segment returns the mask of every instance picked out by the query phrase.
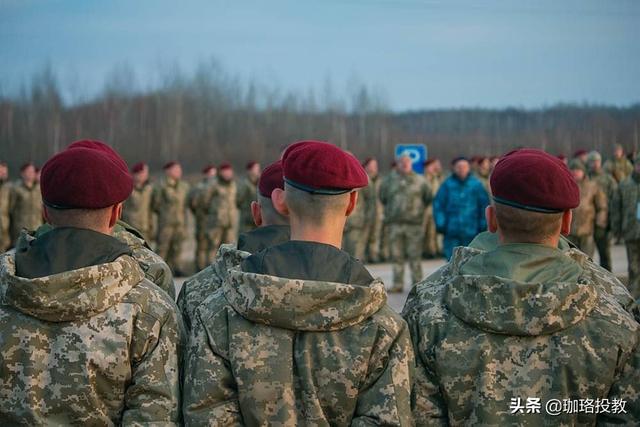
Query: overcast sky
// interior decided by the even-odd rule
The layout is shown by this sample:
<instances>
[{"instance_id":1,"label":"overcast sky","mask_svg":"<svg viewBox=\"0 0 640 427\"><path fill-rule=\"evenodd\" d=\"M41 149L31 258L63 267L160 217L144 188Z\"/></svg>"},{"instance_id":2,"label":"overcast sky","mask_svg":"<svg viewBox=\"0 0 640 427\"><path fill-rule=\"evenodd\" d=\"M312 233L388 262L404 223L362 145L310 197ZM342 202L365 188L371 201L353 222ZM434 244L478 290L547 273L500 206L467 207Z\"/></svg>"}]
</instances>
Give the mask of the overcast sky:
<instances>
[{"instance_id":1,"label":"overcast sky","mask_svg":"<svg viewBox=\"0 0 640 427\"><path fill-rule=\"evenodd\" d=\"M92 1L50 0L44 1L0 0L0 90L9 94L49 62L66 88L90 97L101 88L106 74L116 65L126 63L135 69L137 86L150 88L157 79L159 66L175 63L188 72L199 62L214 57L231 73L291 90L321 88L328 77L339 90L356 79L383 90L390 106L396 110L470 106L496 107L519 106L534 108L559 102L585 102L626 105L640 101L640 0L561 1L439 0L327 0L197 1L131 0Z\"/></svg>"}]
</instances>

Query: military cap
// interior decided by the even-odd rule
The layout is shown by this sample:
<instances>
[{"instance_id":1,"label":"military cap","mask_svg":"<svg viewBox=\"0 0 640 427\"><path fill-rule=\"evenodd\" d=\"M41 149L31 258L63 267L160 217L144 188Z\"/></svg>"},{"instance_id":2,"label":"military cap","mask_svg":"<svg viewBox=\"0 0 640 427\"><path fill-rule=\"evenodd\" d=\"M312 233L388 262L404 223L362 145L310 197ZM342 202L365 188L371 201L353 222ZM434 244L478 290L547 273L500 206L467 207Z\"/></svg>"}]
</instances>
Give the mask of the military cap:
<instances>
[{"instance_id":1,"label":"military cap","mask_svg":"<svg viewBox=\"0 0 640 427\"><path fill-rule=\"evenodd\" d=\"M132 173L138 173L143 171L147 166L147 164L143 162L139 162L135 164L134 164L132 168L131 169Z\"/></svg>"},{"instance_id":2,"label":"military cap","mask_svg":"<svg viewBox=\"0 0 640 427\"><path fill-rule=\"evenodd\" d=\"M252 168L256 165L259 164L257 163L259 162L251 160L253 161L249 161L246 165L246 170L248 170Z\"/></svg>"},{"instance_id":3,"label":"military cap","mask_svg":"<svg viewBox=\"0 0 640 427\"><path fill-rule=\"evenodd\" d=\"M356 158L343 150L329 143L320 141L302 141L291 145L287 148L282 157L284 181L289 185L298 189L314 194L336 195L346 193L354 189L368 186L368 177L365 170Z\"/></svg>"},{"instance_id":4,"label":"military cap","mask_svg":"<svg viewBox=\"0 0 640 427\"><path fill-rule=\"evenodd\" d=\"M587 159L588 162L591 162L595 160L601 160L601 155L598 151L594 150L590 152L589 153Z\"/></svg>"},{"instance_id":5,"label":"military cap","mask_svg":"<svg viewBox=\"0 0 640 427\"><path fill-rule=\"evenodd\" d=\"M588 151L584 149L579 149L575 151L573 157L575 158L584 155L588 153Z\"/></svg>"},{"instance_id":6,"label":"military cap","mask_svg":"<svg viewBox=\"0 0 640 427\"><path fill-rule=\"evenodd\" d=\"M564 154L558 154L556 157L560 160L564 162L564 161L568 159L567 158Z\"/></svg>"},{"instance_id":7,"label":"military cap","mask_svg":"<svg viewBox=\"0 0 640 427\"><path fill-rule=\"evenodd\" d=\"M43 202L49 207L61 209L99 209L114 205L123 201L131 194L133 187L133 180L125 161L109 146L99 141L85 140L72 144L63 151L50 158L42 167L41 182L41 191Z\"/></svg>"},{"instance_id":8,"label":"military cap","mask_svg":"<svg viewBox=\"0 0 640 427\"><path fill-rule=\"evenodd\" d=\"M469 160L467 157L463 156L457 156L451 161L451 165L453 166L460 161L465 161L469 162Z\"/></svg>"},{"instance_id":9,"label":"military cap","mask_svg":"<svg viewBox=\"0 0 640 427\"><path fill-rule=\"evenodd\" d=\"M209 173L212 170L216 170L216 166L213 164L208 164L202 169L202 173L205 174Z\"/></svg>"},{"instance_id":10,"label":"military cap","mask_svg":"<svg viewBox=\"0 0 640 427\"><path fill-rule=\"evenodd\" d=\"M163 166L163 170L166 170L175 166L179 164L178 162L174 161L169 161Z\"/></svg>"},{"instance_id":11,"label":"military cap","mask_svg":"<svg viewBox=\"0 0 640 427\"><path fill-rule=\"evenodd\" d=\"M221 164L220 163L219 170L232 169L232 167L230 163L226 162Z\"/></svg>"},{"instance_id":12,"label":"military cap","mask_svg":"<svg viewBox=\"0 0 640 427\"><path fill-rule=\"evenodd\" d=\"M506 154L498 161L490 178L493 200L497 203L525 210L544 213L557 213L572 209L579 205L580 197L579 188L569 170L560 159L540 150L527 148L512 151Z\"/></svg>"},{"instance_id":13,"label":"military cap","mask_svg":"<svg viewBox=\"0 0 640 427\"><path fill-rule=\"evenodd\" d=\"M258 183L258 189L261 196L271 198L272 191L277 188L284 189L284 185L282 161L278 160L268 166L263 170Z\"/></svg>"},{"instance_id":14,"label":"military cap","mask_svg":"<svg viewBox=\"0 0 640 427\"><path fill-rule=\"evenodd\" d=\"M586 167L584 163L578 159L574 158L569 162L568 167L571 170L581 170L586 172Z\"/></svg>"}]
</instances>

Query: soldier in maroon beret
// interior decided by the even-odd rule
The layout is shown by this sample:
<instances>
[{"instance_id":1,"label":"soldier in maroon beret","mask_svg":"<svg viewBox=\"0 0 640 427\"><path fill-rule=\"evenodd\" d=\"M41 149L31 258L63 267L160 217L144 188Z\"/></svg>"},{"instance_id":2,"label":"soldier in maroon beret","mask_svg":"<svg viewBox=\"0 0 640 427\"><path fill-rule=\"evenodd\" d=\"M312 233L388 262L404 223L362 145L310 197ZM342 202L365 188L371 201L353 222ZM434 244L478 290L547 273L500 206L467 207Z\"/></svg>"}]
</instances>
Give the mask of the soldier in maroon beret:
<instances>
[{"instance_id":1,"label":"soldier in maroon beret","mask_svg":"<svg viewBox=\"0 0 640 427\"><path fill-rule=\"evenodd\" d=\"M207 234L207 229L208 213L209 207L206 200L206 197L211 187L215 185L217 181L217 167L213 164L206 164L201 171L202 175L201 179L196 185L192 186L189 192L187 204L194 217L195 223L195 264L197 272L203 269L208 265L209 247L209 240Z\"/></svg>"},{"instance_id":2,"label":"soldier in maroon beret","mask_svg":"<svg viewBox=\"0 0 640 427\"><path fill-rule=\"evenodd\" d=\"M249 161L246 166L246 174L238 183L236 204L239 210L239 232L243 233L254 229L255 227L251 211L251 203L255 200L258 182L261 172L261 164L255 161Z\"/></svg>"},{"instance_id":3,"label":"soldier in maroon beret","mask_svg":"<svg viewBox=\"0 0 640 427\"><path fill-rule=\"evenodd\" d=\"M152 238L152 219L151 200L153 188L149 182L149 169L146 163L142 162L137 162L131 169L134 182L133 190L130 196L124 204L123 213L123 220L128 224L140 232L147 241Z\"/></svg>"},{"instance_id":4,"label":"soldier in maroon beret","mask_svg":"<svg viewBox=\"0 0 640 427\"><path fill-rule=\"evenodd\" d=\"M11 242L15 244L23 230L33 231L39 227L42 223L42 200L40 192L40 185L37 180L37 174L35 165L31 162L27 162L20 167L20 179L11 185L9 193L9 218Z\"/></svg>"},{"instance_id":5,"label":"soldier in maroon beret","mask_svg":"<svg viewBox=\"0 0 640 427\"><path fill-rule=\"evenodd\" d=\"M205 203L208 208L207 231L207 245L209 251L207 255L207 262L212 263L215 259L218 248L222 244L236 242L238 231L238 214L239 216L237 201L238 189L233 168L230 163L224 162L218 166L218 175L215 184L209 187L205 199Z\"/></svg>"}]
</instances>

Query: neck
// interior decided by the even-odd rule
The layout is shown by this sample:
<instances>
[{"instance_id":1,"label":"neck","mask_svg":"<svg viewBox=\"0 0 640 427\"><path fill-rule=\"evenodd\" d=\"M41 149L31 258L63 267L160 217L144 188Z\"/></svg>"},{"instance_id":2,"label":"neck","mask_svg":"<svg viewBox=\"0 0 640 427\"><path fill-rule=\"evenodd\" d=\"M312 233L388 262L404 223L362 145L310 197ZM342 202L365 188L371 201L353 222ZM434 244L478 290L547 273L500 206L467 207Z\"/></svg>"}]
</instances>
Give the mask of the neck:
<instances>
[{"instance_id":1,"label":"neck","mask_svg":"<svg viewBox=\"0 0 640 427\"><path fill-rule=\"evenodd\" d=\"M330 222L320 225L301 222L292 216L290 217L291 227L291 240L306 241L316 242L331 245L341 250L344 225L345 221L337 222L339 221Z\"/></svg>"},{"instance_id":2,"label":"neck","mask_svg":"<svg viewBox=\"0 0 640 427\"><path fill-rule=\"evenodd\" d=\"M538 244L551 247L553 248L557 248L560 240L560 235L555 235L543 240L539 241L522 241L522 239L514 239L509 236L505 236L500 232L498 233L500 244L528 243L529 244Z\"/></svg>"}]
</instances>

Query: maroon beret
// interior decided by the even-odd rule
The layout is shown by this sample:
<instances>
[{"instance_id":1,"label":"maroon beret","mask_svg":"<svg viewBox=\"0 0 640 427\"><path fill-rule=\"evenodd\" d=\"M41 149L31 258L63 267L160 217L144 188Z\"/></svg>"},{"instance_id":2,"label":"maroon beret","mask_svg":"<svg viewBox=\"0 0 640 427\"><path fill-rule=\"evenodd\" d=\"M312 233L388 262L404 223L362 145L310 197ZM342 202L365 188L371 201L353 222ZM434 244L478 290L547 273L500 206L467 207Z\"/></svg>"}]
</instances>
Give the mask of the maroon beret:
<instances>
[{"instance_id":1,"label":"maroon beret","mask_svg":"<svg viewBox=\"0 0 640 427\"><path fill-rule=\"evenodd\" d=\"M133 174L134 173L138 173L141 172L147 167L146 163L142 162L137 162L139 163L134 164L131 170Z\"/></svg>"},{"instance_id":2,"label":"maroon beret","mask_svg":"<svg viewBox=\"0 0 640 427\"><path fill-rule=\"evenodd\" d=\"M85 140L72 144L65 150L51 157L42 167L41 180L41 192L44 203L50 207L62 209L98 209L108 207L124 201L130 195L133 188L133 180L128 170L126 163L112 148L101 142Z\"/></svg>"},{"instance_id":3,"label":"maroon beret","mask_svg":"<svg viewBox=\"0 0 640 427\"><path fill-rule=\"evenodd\" d=\"M272 191L277 188L284 189L283 168L281 159L264 168L260 177L258 184L258 189L261 196L271 198Z\"/></svg>"},{"instance_id":4,"label":"maroon beret","mask_svg":"<svg viewBox=\"0 0 640 427\"><path fill-rule=\"evenodd\" d=\"M332 195L342 194L357 188L365 187L368 183L368 176L362 166L354 156L329 143L320 141L301 141L288 147L282 156L284 181L291 186L310 193Z\"/></svg>"},{"instance_id":5,"label":"maroon beret","mask_svg":"<svg viewBox=\"0 0 640 427\"><path fill-rule=\"evenodd\" d=\"M213 164L208 164L202 169L202 173L205 174L209 173L212 170L216 170L216 166Z\"/></svg>"},{"instance_id":6,"label":"maroon beret","mask_svg":"<svg viewBox=\"0 0 640 427\"><path fill-rule=\"evenodd\" d=\"M169 161L163 166L163 170L166 170L175 166L178 165L178 162L174 161Z\"/></svg>"},{"instance_id":7,"label":"maroon beret","mask_svg":"<svg viewBox=\"0 0 640 427\"><path fill-rule=\"evenodd\" d=\"M530 211L545 213L557 213L578 207L580 200L579 188L567 166L558 158L540 150L534 149L519 149L507 153L498 161L490 178L490 185L494 202Z\"/></svg>"},{"instance_id":8,"label":"maroon beret","mask_svg":"<svg viewBox=\"0 0 640 427\"><path fill-rule=\"evenodd\" d=\"M375 160L375 159L371 157L368 157L363 161L362 166L365 167L369 165L369 163L370 163Z\"/></svg>"},{"instance_id":9,"label":"maroon beret","mask_svg":"<svg viewBox=\"0 0 640 427\"><path fill-rule=\"evenodd\" d=\"M577 150L576 150L573 156L574 157L578 157L589 153L588 152L586 149L579 149Z\"/></svg>"},{"instance_id":10,"label":"maroon beret","mask_svg":"<svg viewBox=\"0 0 640 427\"><path fill-rule=\"evenodd\" d=\"M230 163L226 162L221 164L220 163L219 170L232 169L232 167Z\"/></svg>"},{"instance_id":11,"label":"maroon beret","mask_svg":"<svg viewBox=\"0 0 640 427\"><path fill-rule=\"evenodd\" d=\"M246 170L248 170L252 168L259 163L256 161L249 161L246 165Z\"/></svg>"}]
</instances>

